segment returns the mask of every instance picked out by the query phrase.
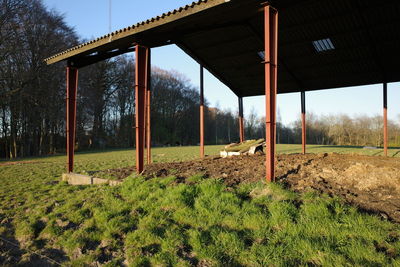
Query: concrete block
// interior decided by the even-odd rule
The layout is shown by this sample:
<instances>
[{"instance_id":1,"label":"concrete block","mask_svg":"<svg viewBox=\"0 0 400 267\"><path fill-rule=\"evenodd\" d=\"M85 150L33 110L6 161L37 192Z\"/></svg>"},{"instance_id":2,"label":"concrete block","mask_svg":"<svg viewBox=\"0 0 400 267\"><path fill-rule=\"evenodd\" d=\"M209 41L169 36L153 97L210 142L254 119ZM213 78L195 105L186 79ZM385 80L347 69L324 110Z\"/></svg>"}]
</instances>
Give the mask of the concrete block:
<instances>
[{"instance_id":1,"label":"concrete block","mask_svg":"<svg viewBox=\"0 0 400 267\"><path fill-rule=\"evenodd\" d=\"M64 181L68 182L68 174L67 173L63 173L62 176L62 181Z\"/></svg>"},{"instance_id":2,"label":"concrete block","mask_svg":"<svg viewBox=\"0 0 400 267\"><path fill-rule=\"evenodd\" d=\"M258 152L263 152L263 144L259 144L257 145L251 146L249 150L249 154L252 155L256 154Z\"/></svg>"},{"instance_id":3,"label":"concrete block","mask_svg":"<svg viewBox=\"0 0 400 267\"><path fill-rule=\"evenodd\" d=\"M122 181L116 180L111 180L99 178L92 177L90 176L72 173L66 173L62 174L62 181L66 181L71 185L94 185L107 184L111 186L121 185Z\"/></svg>"},{"instance_id":4,"label":"concrete block","mask_svg":"<svg viewBox=\"0 0 400 267\"><path fill-rule=\"evenodd\" d=\"M68 184L75 185L91 185L92 183L92 177L85 175L78 174L72 173L68 173L63 175L63 179L66 179L68 182Z\"/></svg>"},{"instance_id":5,"label":"concrete block","mask_svg":"<svg viewBox=\"0 0 400 267\"><path fill-rule=\"evenodd\" d=\"M109 182L110 181L106 179L96 178L92 178L92 184L96 185L97 184L108 184Z\"/></svg>"},{"instance_id":6,"label":"concrete block","mask_svg":"<svg viewBox=\"0 0 400 267\"><path fill-rule=\"evenodd\" d=\"M222 151L220 151L220 157L224 158L234 156L239 156L244 153L236 152L228 152L224 150Z\"/></svg>"},{"instance_id":7,"label":"concrete block","mask_svg":"<svg viewBox=\"0 0 400 267\"><path fill-rule=\"evenodd\" d=\"M114 180L109 180L109 185L112 186L116 186L122 184L122 181Z\"/></svg>"}]
</instances>

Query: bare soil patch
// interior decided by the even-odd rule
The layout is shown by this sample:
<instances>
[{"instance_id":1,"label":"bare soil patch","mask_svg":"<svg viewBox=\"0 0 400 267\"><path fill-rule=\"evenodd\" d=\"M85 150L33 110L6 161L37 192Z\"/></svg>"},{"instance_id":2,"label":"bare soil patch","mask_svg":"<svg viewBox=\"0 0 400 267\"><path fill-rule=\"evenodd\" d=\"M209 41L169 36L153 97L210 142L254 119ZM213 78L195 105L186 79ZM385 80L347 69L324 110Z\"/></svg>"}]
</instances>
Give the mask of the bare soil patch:
<instances>
[{"instance_id":1,"label":"bare soil patch","mask_svg":"<svg viewBox=\"0 0 400 267\"><path fill-rule=\"evenodd\" d=\"M396 158L391 158L331 153L329 154L306 154L277 155L277 166L276 173L277 181L283 183L289 188L298 192L303 192L313 190L333 196L338 196L363 210L376 213L400 223L400 160ZM264 164L265 156L260 155L226 158L212 157L201 160L196 160L183 162L159 163L146 166L143 175L148 178L156 177L177 176L177 182L185 182L186 178L199 174L209 177L221 178L229 186L235 186L241 183L253 182L263 180L265 176L265 169ZM134 172L134 167L121 169L107 170L106 172L120 179L127 177Z\"/></svg>"}]
</instances>

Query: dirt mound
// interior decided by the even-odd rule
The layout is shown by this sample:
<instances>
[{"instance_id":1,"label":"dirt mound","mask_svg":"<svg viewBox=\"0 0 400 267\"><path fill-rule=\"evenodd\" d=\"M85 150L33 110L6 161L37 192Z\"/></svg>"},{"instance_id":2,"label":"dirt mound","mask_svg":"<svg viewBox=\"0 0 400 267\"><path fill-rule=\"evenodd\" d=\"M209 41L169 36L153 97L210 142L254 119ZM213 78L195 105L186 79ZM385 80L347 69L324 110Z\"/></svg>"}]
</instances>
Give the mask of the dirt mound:
<instances>
[{"instance_id":1,"label":"dirt mound","mask_svg":"<svg viewBox=\"0 0 400 267\"><path fill-rule=\"evenodd\" d=\"M340 196L348 202L355 205L364 210L376 213L400 223L400 163L399 159L391 158L365 156L355 155L346 155L330 154L323 157L315 158L304 164L299 164L298 170L291 173L284 177L280 177L291 189L302 192L312 189L332 195Z\"/></svg>"},{"instance_id":2,"label":"dirt mound","mask_svg":"<svg viewBox=\"0 0 400 267\"><path fill-rule=\"evenodd\" d=\"M314 190L331 195L340 196L348 202L355 205L364 210L378 213L400 223L400 160L395 158L376 157L357 155L333 154L310 154L304 155L292 154L290 155L278 155L276 173L277 180L293 190L300 192ZM148 165L143 173L145 177L151 178L155 176L162 177L173 175L177 176L180 182L185 182L186 178L197 174L201 174L207 177L213 177L222 178L228 186L234 186L240 183L259 181L265 179L265 156L260 155L225 158L216 157L184 162L160 163ZM123 178L133 173L134 168L126 168L124 169L110 170L106 171L119 178Z\"/></svg>"}]
</instances>

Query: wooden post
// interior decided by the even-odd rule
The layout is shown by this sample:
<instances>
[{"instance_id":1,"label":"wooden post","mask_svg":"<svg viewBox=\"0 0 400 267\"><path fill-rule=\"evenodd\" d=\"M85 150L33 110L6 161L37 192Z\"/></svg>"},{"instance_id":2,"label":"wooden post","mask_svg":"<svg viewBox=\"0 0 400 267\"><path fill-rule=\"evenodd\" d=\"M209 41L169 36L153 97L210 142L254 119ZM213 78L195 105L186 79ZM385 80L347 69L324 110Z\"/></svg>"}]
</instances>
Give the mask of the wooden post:
<instances>
[{"instance_id":1,"label":"wooden post","mask_svg":"<svg viewBox=\"0 0 400 267\"><path fill-rule=\"evenodd\" d=\"M135 82L135 118L136 126L135 124L136 132L136 169L138 174L142 172L144 168L144 155L145 133L145 99L147 79L146 70L146 66L148 54L147 52L148 48L136 44L136 51L135 49L136 57Z\"/></svg>"},{"instance_id":2,"label":"wooden post","mask_svg":"<svg viewBox=\"0 0 400 267\"><path fill-rule=\"evenodd\" d=\"M78 82L78 68L73 67L68 64L66 71L66 121L67 153L67 167L68 173L73 172L74 162L75 134L76 136L76 102Z\"/></svg>"},{"instance_id":3,"label":"wooden post","mask_svg":"<svg viewBox=\"0 0 400 267\"><path fill-rule=\"evenodd\" d=\"M204 158L205 154L204 149L204 69L202 65L200 67L200 157L203 158Z\"/></svg>"},{"instance_id":4,"label":"wooden post","mask_svg":"<svg viewBox=\"0 0 400 267\"><path fill-rule=\"evenodd\" d=\"M275 181L275 154L276 132L276 105L277 83L277 65L278 43L278 11L268 5L264 6L265 40L265 84L266 106L266 178L267 182Z\"/></svg>"}]
</instances>

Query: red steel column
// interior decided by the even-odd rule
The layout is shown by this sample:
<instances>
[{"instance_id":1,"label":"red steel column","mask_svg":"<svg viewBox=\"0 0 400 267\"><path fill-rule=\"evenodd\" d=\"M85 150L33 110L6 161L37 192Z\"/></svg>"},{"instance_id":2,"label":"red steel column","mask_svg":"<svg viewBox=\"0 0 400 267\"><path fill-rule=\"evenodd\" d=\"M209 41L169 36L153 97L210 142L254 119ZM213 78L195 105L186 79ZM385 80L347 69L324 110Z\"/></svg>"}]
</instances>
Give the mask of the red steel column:
<instances>
[{"instance_id":1,"label":"red steel column","mask_svg":"<svg viewBox=\"0 0 400 267\"><path fill-rule=\"evenodd\" d=\"M277 68L278 34L278 11L268 5L266 5L264 9L265 37L265 83L266 105L266 178L267 182L275 181L275 154L276 132L276 105L277 83Z\"/></svg>"},{"instance_id":2,"label":"red steel column","mask_svg":"<svg viewBox=\"0 0 400 267\"><path fill-rule=\"evenodd\" d=\"M302 116L301 114L302 122L302 153L305 154L306 154L306 114L305 93L303 90L301 93L301 110Z\"/></svg>"},{"instance_id":3,"label":"red steel column","mask_svg":"<svg viewBox=\"0 0 400 267\"><path fill-rule=\"evenodd\" d=\"M151 164L151 50L147 47L146 54L147 59L146 64L146 130L145 132L146 136L147 158L147 164Z\"/></svg>"},{"instance_id":4,"label":"red steel column","mask_svg":"<svg viewBox=\"0 0 400 267\"><path fill-rule=\"evenodd\" d=\"M67 148L67 168L68 172L73 172L74 160L75 134L76 134L76 101L78 82L78 69L67 65L66 72L66 126Z\"/></svg>"},{"instance_id":5,"label":"red steel column","mask_svg":"<svg viewBox=\"0 0 400 267\"><path fill-rule=\"evenodd\" d=\"M387 156L388 154L388 134L387 115L387 85L386 81L383 85L383 114L384 132L384 155Z\"/></svg>"},{"instance_id":6,"label":"red steel column","mask_svg":"<svg viewBox=\"0 0 400 267\"><path fill-rule=\"evenodd\" d=\"M136 169L138 174L142 172L144 168L144 156L145 134L145 99L147 79L146 73L147 52L147 48L136 44L135 54L136 53L135 83L135 103L136 141Z\"/></svg>"},{"instance_id":7,"label":"red steel column","mask_svg":"<svg viewBox=\"0 0 400 267\"><path fill-rule=\"evenodd\" d=\"M243 109L243 98L241 97L238 98L239 106L239 130L240 142L244 142L245 141L244 130L244 126Z\"/></svg>"},{"instance_id":8,"label":"red steel column","mask_svg":"<svg viewBox=\"0 0 400 267\"><path fill-rule=\"evenodd\" d=\"M204 150L204 69L202 65L200 67L200 157L203 158L204 158L205 155Z\"/></svg>"}]
</instances>

